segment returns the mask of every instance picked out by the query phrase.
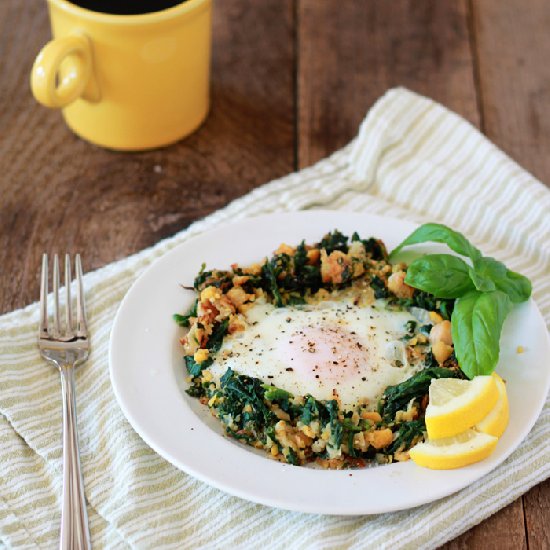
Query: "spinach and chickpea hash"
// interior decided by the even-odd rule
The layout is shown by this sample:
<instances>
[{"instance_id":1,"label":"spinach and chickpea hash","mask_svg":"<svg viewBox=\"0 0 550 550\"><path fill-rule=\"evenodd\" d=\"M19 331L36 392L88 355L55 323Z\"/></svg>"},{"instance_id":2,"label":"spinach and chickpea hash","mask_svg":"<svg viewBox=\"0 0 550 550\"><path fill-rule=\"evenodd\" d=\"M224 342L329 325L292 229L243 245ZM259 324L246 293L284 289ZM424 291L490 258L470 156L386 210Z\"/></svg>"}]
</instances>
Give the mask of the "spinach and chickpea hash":
<instances>
[{"instance_id":1,"label":"spinach and chickpea hash","mask_svg":"<svg viewBox=\"0 0 550 550\"><path fill-rule=\"evenodd\" d=\"M173 315L178 324L189 329L181 341L185 352L184 361L191 381L187 394L200 399L222 423L229 436L265 451L278 460L295 465L315 462L326 468L360 467L371 461L382 463L407 460L409 449L425 437L424 415L428 400L428 389L432 379L446 377L465 378L456 361L452 344L448 338L454 299L440 299L429 293L412 288L404 282L407 266L402 263L391 265L384 242L373 238L361 239L356 232L350 238L335 230L313 245L302 243L295 247L282 244L272 257L259 264L243 267L235 264L230 271L201 269L193 284L198 296L190 311L183 315ZM310 395L296 396L256 378L240 374L229 368L216 384L208 370L226 335L246 329L244 314L259 298L278 307L293 307L335 298L344 292L362 294L384 303L386 309L400 311L418 308L429 312L428 323L409 321L402 339L409 353L420 359L421 369L403 382L385 389L376 409L360 404L353 410L342 410L337 399L321 401Z\"/></svg>"}]
</instances>

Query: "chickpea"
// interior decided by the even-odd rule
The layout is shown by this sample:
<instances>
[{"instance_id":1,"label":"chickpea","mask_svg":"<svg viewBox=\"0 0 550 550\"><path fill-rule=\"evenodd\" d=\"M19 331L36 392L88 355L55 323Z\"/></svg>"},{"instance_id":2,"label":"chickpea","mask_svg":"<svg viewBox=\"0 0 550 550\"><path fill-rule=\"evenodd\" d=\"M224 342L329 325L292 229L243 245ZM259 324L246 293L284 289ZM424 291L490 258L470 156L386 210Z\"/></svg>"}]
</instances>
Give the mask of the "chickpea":
<instances>
[{"instance_id":1,"label":"chickpea","mask_svg":"<svg viewBox=\"0 0 550 550\"><path fill-rule=\"evenodd\" d=\"M434 311L430 311L429 314L430 319L434 325L439 323L443 321L443 317L438 313Z\"/></svg>"},{"instance_id":2,"label":"chickpea","mask_svg":"<svg viewBox=\"0 0 550 550\"><path fill-rule=\"evenodd\" d=\"M399 271L392 274L388 279L388 289L399 298L407 299L412 297L414 293L414 289L408 285L404 281L407 274L403 271Z\"/></svg>"},{"instance_id":3,"label":"chickpea","mask_svg":"<svg viewBox=\"0 0 550 550\"><path fill-rule=\"evenodd\" d=\"M433 326L430 332L429 339L432 346L437 342L441 342L449 346L453 344L451 332L451 321L445 320Z\"/></svg>"},{"instance_id":4,"label":"chickpea","mask_svg":"<svg viewBox=\"0 0 550 550\"><path fill-rule=\"evenodd\" d=\"M383 448L392 443L393 438L393 434L390 428L376 430L370 433L370 437L371 443L374 448L379 449Z\"/></svg>"},{"instance_id":5,"label":"chickpea","mask_svg":"<svg viewBox=\"0 0 550 550\"><path fill-rule=\"evenodd\" d=\"M439 341L432 345L432 353L434 357L439 364L442 364L450 357L453 350L452 346L448 345L441 341Z\"/></svg>"}]
</instances>

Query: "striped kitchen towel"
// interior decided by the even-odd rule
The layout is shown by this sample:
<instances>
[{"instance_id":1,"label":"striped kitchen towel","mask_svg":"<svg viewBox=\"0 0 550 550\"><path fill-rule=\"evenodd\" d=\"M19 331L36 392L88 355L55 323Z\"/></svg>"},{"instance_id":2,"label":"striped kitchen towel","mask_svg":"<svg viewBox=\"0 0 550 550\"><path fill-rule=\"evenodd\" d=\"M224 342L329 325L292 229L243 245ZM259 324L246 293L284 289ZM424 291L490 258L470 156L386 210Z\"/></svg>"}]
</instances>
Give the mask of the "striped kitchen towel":
<instances>
[{"instance_id":1,"label":"striped kitchen towel","mask_svg":"<svg viewBox=\"0 0 550 550\"><path fill-rule=\"evenodd\" d=\"M251 548L431 548L453 538L512 501L550 475L550 408L548 401L527 440L506 461L483 480L447 498L407 511L364 517L339 517L302 514L273 509L232 497L181 472L153 452L133 431L115 401L108 374L108 339L115 312L126 291L147 265L176 245L223 222L267 212L319 208L377 213L417 221L439 221L457 228L485 252L532 278L535 298L548 326L550 318L550 191L501 152L467 122L432 101L400 88L388 92L370 111L353 143L316 165L261 187L171 238L133 256L86 275L93 350L90 360L76 372L82 462L94 548L189 548L197 546ZM39 307L35 304L0 318L0 541L7 548L53 548L57 544L60 515L61 471L61 407L58 374L39 357L35 342Z\"/></svg>"}]
</instances>

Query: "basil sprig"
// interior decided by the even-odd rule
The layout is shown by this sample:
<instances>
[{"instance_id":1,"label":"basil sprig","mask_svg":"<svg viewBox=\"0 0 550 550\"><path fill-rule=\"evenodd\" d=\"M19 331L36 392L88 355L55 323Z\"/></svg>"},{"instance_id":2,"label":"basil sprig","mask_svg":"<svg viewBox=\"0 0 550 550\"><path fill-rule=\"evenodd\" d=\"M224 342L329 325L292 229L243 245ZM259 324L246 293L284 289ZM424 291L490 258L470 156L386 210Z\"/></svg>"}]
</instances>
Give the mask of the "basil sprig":
<instances>
[{"instance_id":1,"label":"basil sprig","mask_svg":"<svg viewBox=\"0 0 550 550\"><path fill-rule=\"evenodd\" d=\"M463 371L470 378L479 375L490 374L494 369L499 359L499 342L503 324L506 317L511 310L513 304L507 294L498 290L488 292L472 291L457 300L451 319L451 330L457 361Z\"/></svg>"},{"instance_id":2,"label":"basil sprig","mask_svg":"<svg viewBox=\"0 0 550 550\"><path fill-rule=\"evenodd\" d=\"M486 257L460 233L444 225L431 223L422 225L392 251L389 258L393 257L405 246L427 242L443 243L457 253L470 259L471 265L456 256L448 254L431 254L420 257L409 265L405 282L410 286L432 294L439 298L455 298L456 300L451 319L453 340L456 357L462 371L470 378L479 375L490 374L494 369L499 359L499 342L503 324L514 303L523 302L530 297L532 289L530 281L525 276L510 270L502 263L491 257Z\"/></svg>"},{"instance_id":3,"label":"basil sprig","mask_svg":"<svg viewBox=\"0 0 550 550\"><path fill-rule=\"evenodd\" d=\"M473 260L480 258L482 253L475 247L460 233L442 224L430 223L422 225L414 231L390 253L390 259L396 255L403 247L426 242L436 242L445 244L454 251L460 255L469 257Z\"/></svg>"}]
</instances>

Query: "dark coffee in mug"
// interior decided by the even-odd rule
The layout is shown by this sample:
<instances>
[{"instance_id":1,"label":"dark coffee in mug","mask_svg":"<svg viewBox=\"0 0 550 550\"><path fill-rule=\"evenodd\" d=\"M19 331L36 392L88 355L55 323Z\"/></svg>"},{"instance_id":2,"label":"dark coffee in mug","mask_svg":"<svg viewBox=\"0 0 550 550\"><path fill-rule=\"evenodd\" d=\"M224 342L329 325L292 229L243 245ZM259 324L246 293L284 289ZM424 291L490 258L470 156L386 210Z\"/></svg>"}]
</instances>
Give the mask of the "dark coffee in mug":
<instances>
[{"instance_id":1,"label":"dark coffee in mug","mask_svg":"<svg viewBox=\"0 0 550 550\"><path fill-rule=\"evenodd\" d=\"M92 11L121 15L135 15L161 11L175 6L182 3L182 0L70 0L73 4Z\"/></svg>"}]
</instances>

